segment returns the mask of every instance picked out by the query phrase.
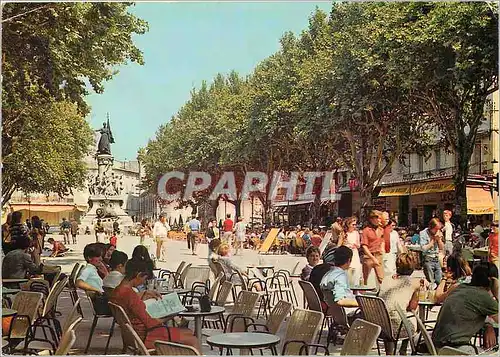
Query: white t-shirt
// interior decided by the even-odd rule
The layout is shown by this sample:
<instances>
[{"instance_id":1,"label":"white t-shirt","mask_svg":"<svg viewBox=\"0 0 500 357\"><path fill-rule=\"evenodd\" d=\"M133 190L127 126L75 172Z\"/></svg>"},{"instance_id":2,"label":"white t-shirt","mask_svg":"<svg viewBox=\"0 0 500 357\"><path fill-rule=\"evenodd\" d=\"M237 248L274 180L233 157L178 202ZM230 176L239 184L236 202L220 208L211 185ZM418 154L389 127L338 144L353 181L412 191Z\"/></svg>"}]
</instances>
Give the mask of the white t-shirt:
<instances>
[{"instance_id":1,"label":"white t-shirt","mask_svg":"<svg viewBox=\"0 0 500 357\"><path fill-rule=\"evenodd\" d=\"M393 230L390 234L390 253L395 254L399 253L398 252L399 240L399 235L397 232Z\"/></svg>"},{"instance_id":2,"label":"white t-shirt","mask_svg":"<svg viewBox=\"0 0 500 357\"><path fill-rule=\"evenodd\" d=\"M170 229L170 228L167 222L163 223L159 221L158 221L154 224L153 231L153 235L155 238L158 237L166 238L168 236L168 232Z\"/></svg>"},{"instance_id":3,"label":"white t-shirt","mask_svg":"<svg viewBox=\"0 0 500 357\"><path fill-rule=\"evenodd\" d=\"M111 271L103 280L103 285L104 287L113 288L113 289L117 287L121 282L123 280L124 276L123 274L117 271Z\"/></svg>"},{"instance_id":4,"label":"white t-shirt","mask_svg":"<svg viewBox=\"0 0 500 357\"><path fill-rule=\"evenodd\" d=\"M445 242L450 242L452 241L452 237L453 227L451 223L452 222L445 222L444 226L445 230L444 234L445 240Z\"/></svg>"}]
</instances>

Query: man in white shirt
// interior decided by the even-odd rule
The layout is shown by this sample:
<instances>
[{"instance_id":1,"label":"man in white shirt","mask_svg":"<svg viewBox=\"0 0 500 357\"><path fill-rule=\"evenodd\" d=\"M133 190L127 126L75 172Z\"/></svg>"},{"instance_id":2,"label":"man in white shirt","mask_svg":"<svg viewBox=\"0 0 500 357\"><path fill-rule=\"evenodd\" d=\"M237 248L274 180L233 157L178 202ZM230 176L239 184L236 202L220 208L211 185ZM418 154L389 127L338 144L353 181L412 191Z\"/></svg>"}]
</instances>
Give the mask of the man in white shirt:
<instances>
[{"instance_id":1,"label":"man in white shirt","mask_svg":"<svg viewBox=\"0 0 500 357\"><path fill-rule=\"evenodd\" d=\"M165 244L166 246L166 241L168 237L168 232L170 231L170 227L166 221L165 215L160 214L159 219L155 224L153 228L153 236L157 242L156 257L161 261L166 261L162 258L165 258L166 253L164 249L162 249Z\"/></svg>"},{"instance_id":2,"label":"man in white shirt","mask_svg":"<svg viewBox=\"0 0 500 357\"><path fill-rule=\"evenodd\" d=\"M119 285L123 279L125 275L125 265L128 260L128 257L126 253L116 250L112 254L109 263L112 270L103 280L103 287L113 289Z\"/></svg>"},{"instance_id":3,"label":"man in white shirt","mask_svg":"<svg viewBox=\"0 0 500 357\"><path fill-rule=\"evenodd\" d=\"M246 237L246 225L243 221L243 217L240 216L234 228L235 238L236 236L235 242L235 246L236 252L235 250L235 255L238 255L240 249L243 249L243 242L245 241Z\"/></svg>"},{"instance_id":4,"label":"man in white shirt","mask_svg":"<svg viewBox=\"0 0 500 357\"><path fill-rule=\"evenodd\" d=\"M86 291L101 293L103 293L103 280L99 275L96 266L102 264L102 253L100 249L94 244L88 244L84 249L83 255L88 264L82 269L79 275L76 282L76 287Z\"/></svg>"},{"instance_id":5,"label":"man in white shirt","mask_svg":"<svg viewBox=\"0 0 500 357\"><path fill-rule=\"evenodd\" d=\"M445 249L445 254L447 255L451 254L453 247L453 226L451 222L452 212L449 210L445 210L443 213L444 227L443 231L444 235L445 245L444 251Z\"/></svg>"}]
</instances>

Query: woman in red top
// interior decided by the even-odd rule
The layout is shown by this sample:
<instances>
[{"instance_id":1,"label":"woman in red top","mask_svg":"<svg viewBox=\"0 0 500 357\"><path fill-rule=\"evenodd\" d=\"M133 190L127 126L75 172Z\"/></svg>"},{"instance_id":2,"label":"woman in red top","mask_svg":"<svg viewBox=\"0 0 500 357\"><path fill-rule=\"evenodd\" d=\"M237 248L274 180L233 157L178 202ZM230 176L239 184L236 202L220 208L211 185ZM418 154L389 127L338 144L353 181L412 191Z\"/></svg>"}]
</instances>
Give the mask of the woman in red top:
<instances>
[{"instance_id":1,"label":"woman in red top","mask_svg":"<svg viewBox=\"0 0 500 357\"><path fill-rule=\"evenodd\" d=\"M157 293L147 291L142 297L132 289L135 287L144 285L149 275L146 263L139 261L135 261L129 260L125 267L126 270L125 277L119 285L112 292L109 300L123 308L128 316L134 329L144 342L147 348L154 348L154 341L158 340L165 341L170 341L192 346L201 351L201 347L199 342L191 330L169 327L165 327L163 320L152 318L147 312L143 299L154 297L161 298Z\"/></svg>"},{"instance_id":2,"label":"woman in red top","mask_svg":"<svg viewBox=\"0 0 500 357\"><path fill-rule=\"evenodd\" d=\"M499 263L498 252L498 221L494 221L491 225L491 233L490 233L488 238L489 244L489 261L494 264L498 267Z\"/></svg>"}]
</instances>

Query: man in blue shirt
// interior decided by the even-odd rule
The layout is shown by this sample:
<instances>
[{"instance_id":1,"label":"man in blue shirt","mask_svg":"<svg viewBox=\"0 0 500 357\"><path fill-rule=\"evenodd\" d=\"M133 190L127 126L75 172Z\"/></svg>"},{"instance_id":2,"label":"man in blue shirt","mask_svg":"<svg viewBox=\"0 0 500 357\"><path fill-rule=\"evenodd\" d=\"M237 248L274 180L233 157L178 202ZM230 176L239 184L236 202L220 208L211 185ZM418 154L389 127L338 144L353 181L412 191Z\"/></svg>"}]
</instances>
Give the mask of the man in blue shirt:
<instances>
[{"instance_id":1,"label":"man in blue shirt","mask_svg":"<svg viewBox=\"0 0 500 357\"><path fill-rule=\"evenodd\" d=\"M199 232L201 228L201 224L199 220L199 217L194 217L193 215L193 217L188 223L189 228L191 232L189 239L191 239L190 246L191 244L192 254L196 256L196 250L198 242L199 236Z\"/></svg>"},{"instance_id":2,"label":"man in blue shirt","mask_svg":"<svg viewBox=\"0 0 500 357\"><path fill-rule=\"evenodd\" d=\"M439 285L442 279L442 272L441 265L439 261L439 251L444 249L444 245L441 231L442 224L438 218L433 218L429 223L429 227L420 232L420 239L419 243L422 250L423 260L423 264L422 264L425 276L429 283Z\"/></svg>"}]
</instances>

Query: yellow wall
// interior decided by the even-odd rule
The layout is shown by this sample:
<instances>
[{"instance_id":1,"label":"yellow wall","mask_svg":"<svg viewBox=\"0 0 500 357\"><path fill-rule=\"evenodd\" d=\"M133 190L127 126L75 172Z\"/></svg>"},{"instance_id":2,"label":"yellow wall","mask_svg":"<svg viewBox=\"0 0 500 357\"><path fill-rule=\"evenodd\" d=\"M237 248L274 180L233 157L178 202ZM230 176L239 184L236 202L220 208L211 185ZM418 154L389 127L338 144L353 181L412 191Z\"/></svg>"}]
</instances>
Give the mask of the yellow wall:
<instances>
[{"instance_id":1,"label":"yellow wall","mask_svg":"<svg viewBox=\"0 0 500 357\"><path fill-rule=\"evenodd\" d=\"M497 91L493 93L493 106L492 121L492 125L491 129L497 131L492 131L491 138L492 160L498 162L495 164L493 164L493 172L495 176L499 171L499 163L500 159L499 152L499 119L500 97L498 89ZM493 196L493 200L495 207L494 219L499 221L499 199L498 192L494 192Z\"/></svg>"}]
</instances>

